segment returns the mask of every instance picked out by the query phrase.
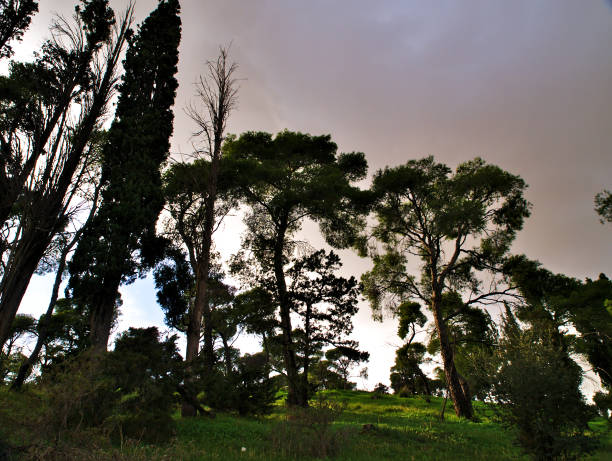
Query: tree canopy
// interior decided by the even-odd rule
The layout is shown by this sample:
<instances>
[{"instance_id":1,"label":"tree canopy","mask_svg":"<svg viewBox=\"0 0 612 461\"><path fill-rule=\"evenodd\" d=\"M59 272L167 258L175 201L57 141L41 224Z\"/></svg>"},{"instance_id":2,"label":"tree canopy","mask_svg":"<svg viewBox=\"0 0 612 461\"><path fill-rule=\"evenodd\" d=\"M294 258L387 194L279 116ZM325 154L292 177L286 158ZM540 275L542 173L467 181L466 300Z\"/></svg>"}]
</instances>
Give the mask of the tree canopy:
<instances>
[{"instance_id":1,"label":"tree canopy","mask_svg":"<svg viewBox=\"0 0 612 461\"><path fill-rule=\"evenodd\" d=\"M373 269L361 277L365 292L376 314L384 307L395 309L405 301L416 299L423 301L433 314L449 390L458 415L471 417L472 411L467 383L456 371L446 316L442 311L443 295L450 291L465 293L468 298L459 305L478 305L497 300L511 289L495 283L483 284L482 274L487 272L494 277L499 271L517 231L521 229L524 220L529 214L529 203L522 197L526 185L522 179L478 158L459 165L454 172L447 166L428 157L420 160L412 160L403 165L378 171L374 177L372 190L376 200L373 208L377 221L370 236L382 244L380 250L373 245L368 249L367 235L361 239L361 250L370 252L374 263ZM421 277L407 272L410 257L417 257L421 265Z\"/></svg>"}]
</instances>

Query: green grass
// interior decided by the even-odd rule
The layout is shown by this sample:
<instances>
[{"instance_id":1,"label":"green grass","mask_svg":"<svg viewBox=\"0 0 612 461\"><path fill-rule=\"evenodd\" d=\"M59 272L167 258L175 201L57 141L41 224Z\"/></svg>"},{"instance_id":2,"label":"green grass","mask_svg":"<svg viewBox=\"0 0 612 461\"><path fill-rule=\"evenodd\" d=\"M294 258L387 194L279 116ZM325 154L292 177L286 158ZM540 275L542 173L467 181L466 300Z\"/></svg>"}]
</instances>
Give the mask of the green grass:
<instances>
[{"instance_id":1,"label":"green grass","mask_svg":"<svg viewBox=\"0 0 612 461\"><path fill-rule=\"evenodd\" d=\"M513 442L513 433L494 421L491 411L483 404L476 402L475 409L479 422L461 420L453 415L452 405L448 404L444 422L439 419L443 398L432 398L429 404L422 397L404 398L388 395L373 400L371 393L355 391L333 391L325 393L330 400L344 403L346 407L339 419L334 424L334 430L344 430L346 437L338 455L330 458L337 461L406 460L506 460L528 459ZM192 447L194 451L186 460L271 460L312 459L307 457L282 457L272 443L270 433L277 428L284 415L284 408L279 406L272 415L262 419L240 418L229 415L219 415L213 419L199 418L178 420L178 434L174 447ZM602 448L590 459L597 460L610 459L611 434L604 419L593 423L592 429L603 436ZM374 424L375 430L364 432L362 429L365 424ZM245 447L247 452L241 452L241 447Z\"/></svg>"},{"instance_id":2,"label":"green grass","mask_svg":"<svg viewBox=\"0 0 612 461\"><path fill-rule=\"evenodd\" d=\"M514 460L527 459L513 442L513 433L495 421L491 409L476 401L475 408L478 423L455 418L450 401L446 408L445 421L439 419L443 398L432 398L430 404L421 397L402 398L388 394L374 400L371 393L356 391L330 391L325 394L330 401L342 403L344 410L331 429L340 435L341 443L336 455L328 459L340 461L405 460ZM295 457L280 454L283 441L275 443L273 434L279 433L282 424L287 424L285 407L279 402L271 415L261 418L247 418L226 414L219 414L214 418L203 417L183 419L176 415L177 431L175 439L166 446L147 446L132 442L120 447L77 452L74 459L93 460L180 460L184 461L217 460L304 460L315 459L303 455ZM604 418L591 422L591 431L601 437L601 445L598 451L586 459L603 461L612 459L612 433ZM362 430L365 424L373 424L375 429L367 431Z\"/></svg>"}]
</instances>

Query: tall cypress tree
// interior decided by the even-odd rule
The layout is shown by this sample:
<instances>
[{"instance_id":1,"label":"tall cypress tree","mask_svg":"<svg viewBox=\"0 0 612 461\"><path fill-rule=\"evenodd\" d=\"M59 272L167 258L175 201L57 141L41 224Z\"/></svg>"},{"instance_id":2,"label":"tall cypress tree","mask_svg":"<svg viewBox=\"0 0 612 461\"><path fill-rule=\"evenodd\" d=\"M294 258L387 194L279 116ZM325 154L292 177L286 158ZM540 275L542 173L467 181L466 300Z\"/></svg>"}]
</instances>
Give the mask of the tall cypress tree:
<instances>
[{"instance_id":1,"label":"tall cypress tree","mask_svg":"<svg viewBox=\"0 0 612 461\"><path fill-rule=\"evenodd\" d=\"M99 212L85 232L69 267L70 273L69 291L76 300L87 305L90 313L91 346L100 350L106 349L120 283L132 283L139 270L150 266L155 239L155 225L163 205L160 166L168 157L173 124L172 109L178 84L175 78L181 29L178 0L163 0L142 24L137 34L131 39L124 63L125 72L122 83L115 118L109 132L109 140L103 151L103 199Z\"/></svg>"}]
</instances>

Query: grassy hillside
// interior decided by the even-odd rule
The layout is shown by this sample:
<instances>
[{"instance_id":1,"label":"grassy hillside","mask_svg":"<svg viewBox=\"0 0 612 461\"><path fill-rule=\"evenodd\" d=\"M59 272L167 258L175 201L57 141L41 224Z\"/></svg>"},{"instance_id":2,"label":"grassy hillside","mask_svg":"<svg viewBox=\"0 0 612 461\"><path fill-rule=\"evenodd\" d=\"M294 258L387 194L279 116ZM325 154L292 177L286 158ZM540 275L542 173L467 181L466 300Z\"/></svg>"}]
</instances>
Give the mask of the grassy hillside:
<instances>
[{"instance_id":1,"label":"grassy hillside","mask_svg":"<svg viewBox=\"0 0 612 461\"><path fill-rule=\"evenodd\" d=\"M443 399L434 397L429 404L422 397L404 398L388 395L372 398L373 394L356 391L333 391L326 393L327 402L344 407L337 420L325 429L325 425L304 424L301 418L288 418L284 407L279 405L271 415L263 418L244 418L220 413L214 418L177 419L177 436L171 444L163 447L144 446L133 442L126 443L121 447L80 448L64 451L61 457L52 458L50 452L40 452L40 459L65 459L69 456L82 460L224 460L271 460L316 459L308 453L328 451L330 459L351 461L392 460L504 460L527 459L513 443L513 433L496 422L485 405L475 403L479 422L459 420L454 416L451 405L447 405L445 421L439 420ZM612 460L612 435L603 419L592 424L593 431L603 434L601 447L589 460ZM310 422L318 421L326 410L316 410L305 416Z\"/></svg>"}]
</instances>

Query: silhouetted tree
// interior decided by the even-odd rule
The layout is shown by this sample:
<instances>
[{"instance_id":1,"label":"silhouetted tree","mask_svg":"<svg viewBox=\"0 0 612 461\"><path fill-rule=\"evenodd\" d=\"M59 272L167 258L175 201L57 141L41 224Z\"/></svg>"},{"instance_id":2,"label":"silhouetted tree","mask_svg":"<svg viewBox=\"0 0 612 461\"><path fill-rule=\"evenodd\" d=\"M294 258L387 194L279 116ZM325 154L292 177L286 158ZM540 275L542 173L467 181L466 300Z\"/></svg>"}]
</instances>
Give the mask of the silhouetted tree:
<instances>
[{"instance_id":1,"label":"silhouetted tree","mask_svg":"<svg viewBox=\"0 0 612 461\"><path fill-rule=\"evenodd\" d=\"M518 287L523 298L521 303L515 303L517 315L520 320L541 329L546 329L556 346L568 353L580 353L586 358L600 378L604 390L596 396L602 410L612 406L612 346L612 311L610 307L612 298L612 282L602 273L597 280L588 279L584 282L559 274L555 274L542 267L537 261L532 261L523 256L516 256L507 261L506 270L512 280ZM578 335L567 335L567 331L572 328L577 331Z\"/></svg>"},{"instance_id":2,"label":"silhouetted tree","mask_svg":"<svg viewBox=\"0 0 612 461\"><path fill-rule=\"evenodd\" d=\"M0 0L0 58L5 57L11 57L14 53L9 43L12 40L21 41L23 34L30 24L32 16L38 11L38 3L33 0Z\"/></svg>"},{"instance_id":3,"label":"silhouetted tree","mask_svg":"<svg viewBox=\"0 0 612 461\"><path fill-rule=\"evenodd\" d=\"M556 338L558 333L549 325L538 323L523 331L507 308L503 328L503 333L498 346L494 362L492 398L498 404L497 409L501 414L504 422L517 428L518 441L524 450L539 460L562 459L574 459L582 452L589 452L593 447L593 440L584 433L589 430L587 423L594 414L585 402L580 390L582 372L579 366L569 357L568 353Z\"/></svg>"},{"instance_id":4,"label":"silhouetted tree","mask_svg":"<svg viewBox=\"0 0 612 461\"><path fill-rule=\"evenodd\" d=\"M109 138L103 152L102 179L102 200L99 211L86 229L69 266L70 274L69 288L72 296L79 302L89 305L92 348L98 350L106 350L119 285L133 281L137 273L151 266L159 256L160 244L154 228L163 205L160 167L169 155L169 141L173 128L172 108L178 84L174 76L177 70L178 52L181 30L178 0L167 0L160 3L141 25L138 33L131 40L124 63L125 72L121 86L115 117L108 134Z\"/></svg>"},{"instance_id":5,"label":"silhouetted tree","mask_svg":"<svg viewBox=\"0 0 612 461\"><path fill-rule=\"evenodd\" d=\"M405 344L396 351L396 356L394 365L391 369L390 381L395 393L404 392L407 387L414 394L421 390L429 396L431 393L429 380L420 367L424 361L426 349L422 343L414 342L417 333L416 327L424 327L427 321L426 316L422 313L420 304L415 302L408 301L398 305L396 314L399 319L398 331L398 335L401 339L406 340ZM416 387L419 380L422 384L422 387Z\"/></svg>"},{"instance_id":6,"label":"silhouetted tree","mask_svg":"<svg viewBox=\"0 0 612 461\"><path fill-rule=\"evenodd\" d=\"M301 320L297 337L297 355L301 363L302 375L300 390L303 402L307 402L310 396L310 387L308 379L311 359L314 353L326 347L332 346L344 350L353 349L359 355L357 342L345 338L353 331L352 317L358 312L358 282L353 276L348 279L335 275L342 265L338 255L331 251L327 254L323 249L297 259L287 271L287 275L291 281L289 288L289 296L292 302L293 310Z\"/></svg>"},{"instance_id":7,"label":"silhouetted tree","mask_svg":"<svg viewBox=\"0 0 612 461\"><path fill-rule=\"evenodd\" d=\"M6 380L8 375L16 373L23 357L22 350L18 343L23 340L25 336L36 334L36 321L32 316L23 314L17 314L14 319L10 329L8 339L0 350L0 384Z\"/></svg>"},{"instance_id":8,"label":"silhouetted tree","mask_svg":"<svg viewBox=\"0 0 612 461\"><path fill-rule=\"evenodd\" d=\"M186 361L190 362L199 355L200 332L203 321L204 331L203 357L206 369L212 370L214 359L212 325L211 319L212 313L208 307L208 281L212 242L212 235L214 231L218 188L218 181L225 128L230 113L236 105L238 88L235 76L237 65L229 61L227 49L221 48L217 60L207 62L208 72L205 77L200 77L196 86L199 101L204 107L202 112L197 106L190 106L187 113L198 126L197 134L203 138L203 149L197 154L204 154L210 157L209 171L204 180L202 188L200 184L199 222L195 223L201 230L200 236L193 244L198 257L193 260L196 282L194 303L190 306L191 312L187 333ZM194 413L185 407L183 414Z\"/></svg>"},{"instance_id":9,"label":"silhouetted tree","mask_svg":"<svg viewBox=\"0 0 612 461\"><path fill-rule=\"evenodd\" d=\"M55 36L44 44L40 57L32 64L12 64L10 75L0 81L7 89L7 96L0 112L0 129L2 152L0 163L0 223L3 233L0 238L0 251L2 258L2 279L0 283L0 345L6 338L6 333L27 288L30 279L55 236L64 229L74 209L72 203L79 189L80 183L94 157L96 133L99 128L115 87L117 63L127 36L131 19L131 8L127 11L113 34L111 29L116 19L106 0L82 1L75 14L75 24L60 20L54 25Z\"/></svg>"},{"instance_id":10,"label":"silhouetted tree","mask_svg":"<svg viewBox=\"0 0 612 461\"><path fill-rule=\"evenodd\" d=\"M307 405L299 391L300 383L291 316L293 304L285 279L286 268L295 246L291 238L307 217L316 221L329 244L341 247L352 244L351 228L361 222L357 205L361 192L350 183L365 177L367 166L363 153L336 154L337 147L328 136L313 136L285 131L278 134L275 138L266 133L246 133L237 138L227 139L224 149L227 158L236 163L236 177L241 195L252 208L246 220L249 231L244 244L252 252L258 263L273 275L275 301L279 304L283 354L289 387L288 401L290 405Z\"/></svg>"},{"instance_id":11,"label":"silhouetted tree","mask_svg":"<svg viewBox=\"0 0 612 461\"><path fill-rule=\"evenodd\" d=\"M47 309L45 313L39 318L37 325L37 340L35 345L27 359L20 365L19 370L12 384L12 389L19 389L28 377L34 365L38 362L40 353L42 349L48 341L49 337L53 330L50 326L52 315L59 297L59 289L66 271L67 259L74 247L81 237L85 228L91 221L94 216L97 209L100 187L100 182L94 188L91 207L87 218L83 224L63 241L59 256L57 262L56 272Z\"/></svg>"}]
</instances>

